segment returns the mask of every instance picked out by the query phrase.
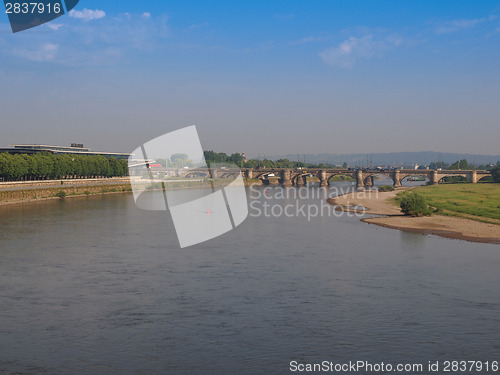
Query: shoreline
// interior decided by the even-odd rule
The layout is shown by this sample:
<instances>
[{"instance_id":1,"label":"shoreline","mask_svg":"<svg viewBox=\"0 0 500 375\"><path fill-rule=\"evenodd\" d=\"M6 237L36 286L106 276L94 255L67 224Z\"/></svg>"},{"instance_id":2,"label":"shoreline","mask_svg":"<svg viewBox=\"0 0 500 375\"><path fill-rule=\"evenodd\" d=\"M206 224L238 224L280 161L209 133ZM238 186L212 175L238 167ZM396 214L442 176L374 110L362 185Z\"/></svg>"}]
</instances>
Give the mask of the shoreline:
<instances>
[{"instance_id":1,"label":"shoreline","mask_svg":"<svg viewBox=\"0 0 500 375\"><path fill-rule=\"evenodd\" d=\"M0 207L17 205L18 204L29 204L39 202L72 198L79 198L102 195L122 193L130 193L132 189L129 183L122 178L108 179L70 180L35 181L26 183L18 183L14 185L11 183L2 183L0 186ZM62 190L65 194L63 198L58 195Z\"/></svg>"},{"instance_id":2,"label":"shoreline","mask_svg":"<svg viewBox=\"0 0 500 375\"><path fill-rule=\"evenodd\" d=\"M19 182L4 182L0 183L0 207L21 204L29 204L33 203L72 198L82 198L101 195L133 193L129 178L119 178L93 179L71 179ZM250 186L258 182L251 180L244 179L245 186ZM62 190L66 192L66 196L62 198L56 195Z\"/></svg>"},{"instance_id":3,"label":"shoreline","mask_svg":"<svg viewBox=\"0 0 500 375\"><path fill-rule=\"evenodd\" d=\"M446 238L462 240L473 242L485 243L500 244L500 226L495 224L486 223L460 217L434 215L423 217L412 217L404 215L396 205L392 202L398 193L411 188L399 188L392 192L385 192L367 191L348 193L335 198L328 199L328 203L339 206L348 211L361 212L371 215L378 215L375 217L360 219L361 222L377 225L386 228L422 234L434 235Z\"/></svg>"},{"instance_id":4,"label":"shoreline","mask_svg":"<svg viewBox=\"0 0 500 375\"><path fill-rule=\"evenodd\" d=\"M106 195L121 194L125 194L132 193L132 191L125 190L127 191L113 191L94 193L87 195L88 194L68 195L64 198L58 197L50 197L33 199L11 201L5 202L0 202L0 209L4 207L8 207L18 205L26 204L43 203L51 201L59 200L63 200L77 198L85 198L101 196Z\"/></svg>"}]
</instances>

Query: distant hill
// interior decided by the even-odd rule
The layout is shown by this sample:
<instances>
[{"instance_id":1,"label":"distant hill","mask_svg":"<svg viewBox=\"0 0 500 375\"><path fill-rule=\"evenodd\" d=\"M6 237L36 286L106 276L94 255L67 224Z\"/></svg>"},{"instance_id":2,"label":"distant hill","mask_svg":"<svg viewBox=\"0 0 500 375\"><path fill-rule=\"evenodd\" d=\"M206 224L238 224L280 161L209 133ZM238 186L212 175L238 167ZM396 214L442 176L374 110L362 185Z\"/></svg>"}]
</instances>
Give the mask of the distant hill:
<instances>
[{"instance_id":1,"label":"distant hill","mask_svg":"<svg viewBox=\"0 0 500 375\"><path fill-rule=\"evenodd\" d=\"M326 163L342 165L345 161L350 166L384 165L427 165L431 163L440 161L451 164L458 160L465 159L470 163L476 165L487 164L491 163L496 164L500 159L500 155L486 155L436 152L430 151L425 151L421 152L405 152L383 153L361 154L310 154L300 155L301 161L305 158L307 163ZM276 160L283 158L291 160L297 160L297 154L290 154L286 155L280 155L270 158Z\"/></svg>"}]
</instances>

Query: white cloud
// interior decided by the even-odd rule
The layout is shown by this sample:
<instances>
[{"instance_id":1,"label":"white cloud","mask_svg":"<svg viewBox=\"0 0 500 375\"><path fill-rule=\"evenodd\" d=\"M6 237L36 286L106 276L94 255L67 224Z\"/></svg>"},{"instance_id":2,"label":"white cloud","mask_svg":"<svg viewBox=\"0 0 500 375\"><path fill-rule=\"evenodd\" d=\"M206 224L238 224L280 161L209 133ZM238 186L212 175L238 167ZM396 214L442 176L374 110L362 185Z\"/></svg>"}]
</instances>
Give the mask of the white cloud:
<instances>
[{"instance_id":1,"label":"white cloud","mask_svg":"<svg viewBox=\"0 0 500 375\"><path fill-rule=\"evenodd\" d=\"M492 15L484 18L474 19L461 19L449 21L437 26L435 30L437 34L442 34L451 33L473 28L478 25L488 21L493 21L498 17Z\"/></svg>"},{"instance_id":2,"label":"white cloud","mask_svg":"<svg viewBox=\"0 0 500 375\"><path fill-rule=\"evenodd\" d=\"M14 54L32 61L42 62L49 61L53 60L58 52L59 46L58 44L49 43L45 43L40 46L32 49L17 49L13 51Z\"/></svg>"},{"instance_id":3,"label":"white cloud","mask_svg":"<svg viewBox=\"0 0 500 375\"><path fill-rule=\"evenodd\" d=\"M148 18L151 18L151 13L149 12L144 12L142 15L142 17L150 19Z\"/></svg>"},{"instance_id":4,"label":"white cloud","mask_svg":"<svg viewBox=\"0 0 500 375\"><path fill-rule=\"evenodd\" d=\"M48 23L47 26L51 29L55 31L60 30L58 29L65 25L62 24Z\"/></svg>"},{"instance_id":5,"label":"white cloud","mask_svg":"<svg viewBox=\"0 0 500 375\"><path fill-rule=\"evenodd\" d=\"M371 35L366 35L362 37L358 37L352 36L337 46L326 49L319 54L323 61L329 65L336 66L343 68L352 68L358 59L369 59L385 50L401 45L402 39L394 36L388 37L382 40L377 40Z\"/></svg>"},{"instance_id":6,"label":"white cloud","mask_svg":"<svg viewBox=\"0 0 500 375\"><path fill-rule=\"evenodd\" d=\"M165 40L170 37L170 30L168 24L168 16L163 14L146 19L141 12L137 14L120 14L106 17L99 22L99 27L95 27L90 23L69 21L64 23L63 27L55 23L50 23L50 32L21 34L20 38L0 38L0 56L11 55L31 61L40 62L48 62L72 66L98 66L113 65L124 61L125 57L140 51L147 53L165 49Z\"/></svg>"},{"instance_id":7,"label":"white cloud","mask_svg":"<svg viewBox=\"0 0 500 375\"><path fill-rule=\"evenodd\" d=\"M81 11L72 10L69 12L69 16L74 18L81 19L85 21L87 21L99 19L103 18L107 15L106 14L103 10L93 10L85 8Z\"/></svg>"}]
</instances>

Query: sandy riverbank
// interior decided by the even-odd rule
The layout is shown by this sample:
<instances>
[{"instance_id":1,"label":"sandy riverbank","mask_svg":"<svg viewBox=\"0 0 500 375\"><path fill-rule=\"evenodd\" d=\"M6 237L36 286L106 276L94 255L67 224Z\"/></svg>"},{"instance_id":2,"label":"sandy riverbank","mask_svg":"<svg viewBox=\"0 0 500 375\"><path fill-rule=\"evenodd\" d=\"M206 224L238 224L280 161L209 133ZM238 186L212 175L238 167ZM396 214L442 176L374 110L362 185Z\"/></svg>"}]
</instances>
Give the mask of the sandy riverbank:
<instances>
[{"instance_id":1,"label":"sandy riverbank","mask_svg":"<svg viewBox=\"0 0 500 375\"><path fill-rule=\"evenodd\" d=\"M350 193L336 198L328 199L329 203L341 206L348 210L359 210L359 207L365 207L367 214L384 215L380 217L362 219L363 222L379 225L384 227L418 233L438 235L439 236L477 242L493 243L500 244L500 225L484 223L463 218L434 215L429 217L409 217L402 214L398 206L394 203L393 198L403 189L399 189L393 192L386 192L382 193L372 192L364 192Z\"/></svg>"}]
</instances>

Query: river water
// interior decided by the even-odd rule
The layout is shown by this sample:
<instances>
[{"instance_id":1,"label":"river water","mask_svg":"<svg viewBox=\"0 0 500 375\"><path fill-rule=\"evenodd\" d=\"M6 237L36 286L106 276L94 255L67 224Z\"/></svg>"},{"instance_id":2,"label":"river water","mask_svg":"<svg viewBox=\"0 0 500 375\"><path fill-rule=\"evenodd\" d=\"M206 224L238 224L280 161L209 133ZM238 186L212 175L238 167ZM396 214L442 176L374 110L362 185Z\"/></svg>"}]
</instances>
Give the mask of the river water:
<instances>
[{"instance_id":1,"label":"river water","mask_svg":"<svg viewBox=\"0 0 500 375\"><path fill-rule=\"evenodd\" d=\"M397 231L362 223L354 216L320 216L312 218L279 216L256 216L256 210L250 210L251 216L235 230L208 242L184 249L179 248L172 221L166 213L138 210L131 195L110 195L0 208L0 374L290 374L290 361L302 363L363 361L393 363L427 363L431 361L459 360L500 361L500 246L491 244L481 244ZM270 203L283 204L282 199L272 197L280 186L260 189L271 196ZM314 197L302 199L302 203L317 204L319 200Z\"/></svg>"}]
</instances>

